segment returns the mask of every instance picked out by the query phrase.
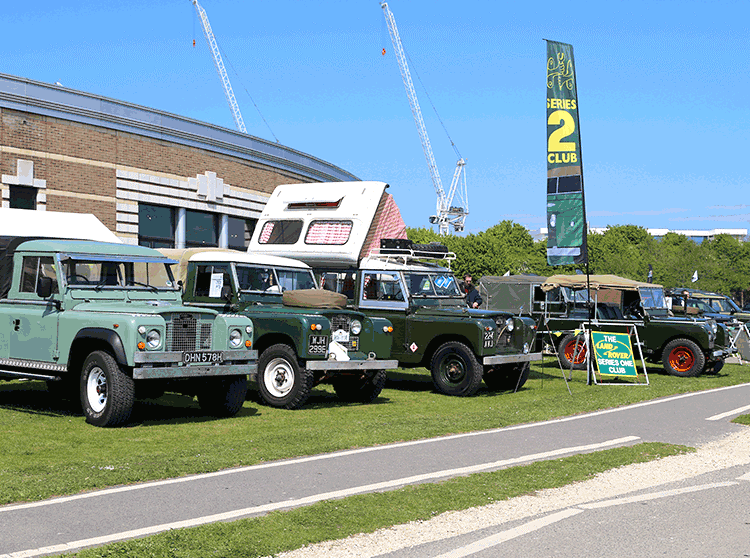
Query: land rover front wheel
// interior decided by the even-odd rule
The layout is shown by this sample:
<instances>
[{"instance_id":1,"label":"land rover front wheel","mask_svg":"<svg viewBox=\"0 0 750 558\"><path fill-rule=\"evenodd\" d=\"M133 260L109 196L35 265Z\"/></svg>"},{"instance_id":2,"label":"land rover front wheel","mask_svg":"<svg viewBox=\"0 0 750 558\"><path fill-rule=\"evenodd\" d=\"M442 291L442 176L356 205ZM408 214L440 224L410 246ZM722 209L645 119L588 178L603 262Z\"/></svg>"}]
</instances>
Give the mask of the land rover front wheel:
<instances>
[{"instance_id":1,"label":"land rover front wheel","mask_svg":"<svg viewBox=\"0 0 750 558\"><path fill-rule=\"evenodd\" d=\"M664 349L662 359L663 365L665 369L669 374L682 377L691 377L698 376L705 367L705 356L696 343L688 339L676 339L669 342Z\"/></svg>"},{"instance_id":2,"label":"land rover front wheel","mask_svg":"<svg viewBox=\"0 0 750 558\"><path fill-rule=\"evenodd\" d=\"M239 375L237 376L227 376L215 378L207 378L203 387L198 395L198 401L201 408L208 414L219 417L230 417L236 415L242 407L246 398L247 388L247 375Z\"/></svg>"},{"instance_id":3,"label":"land rover front wheel","mask_svg":"<svg viewBox=\"0 0 750 558\"><path fill-rule=\"evenodd\" d=\"M80 379L80 395L83 411L87 421L91 424L102 427L120 425L127 422L130 417L134 400L134 384L133 379L124 373L112 355L103 351L94 351L84 361Z\"/></svg>"},{"instance_id":4,"label":"land rover front wheel","mask_svg":"<svg viewBox=\"0 0 750 558\"><path fill-rule=\"evenodd\" d=\"M276 344L263 351L259 357L258 368L258 389L263 402L274 407L289 409L296 409L302 407L309 396L314 382L314 378L312 372L299 365L295 352L291 347L285 344Z\"/></svg>"},{"instance_id":5,"label":"land rover front wheel","mask_svg":"<svg viewBox=\"0 0 750 558\"><path fill-rule=\"evenodd\" d=\"M526 382L529 376L530 370L530 363L524 363L499 365L487 370L484 374L483 379L488 389L492 391L507 391L520 389Z\"/></svg>"},{"instance_id":6,"label":"land rover front wheel","mask_svg":"<svg viewBox=\"0 0 750 558\"><path fill-rule=\"evenodd\" d=\"M441 345L433 356L430 367L434 386L442 394L457 396L470 396L476 393L482 380L483 370L482 366L468 346L461 342L451 341Z\"/></svg>"},{"instance_id":7,"label":"land rover front wheel","mask_svg":"<svg viewBox=\"0 0 750 558\"><path fill-rule=\"evenodd\" d=\"M386 370L376 370L354 375L341 375L333 379L332 382L335 392L340 399L347 402L370 403L376 399L384 387L386 380Z\"/></svg>"}]
</instances>

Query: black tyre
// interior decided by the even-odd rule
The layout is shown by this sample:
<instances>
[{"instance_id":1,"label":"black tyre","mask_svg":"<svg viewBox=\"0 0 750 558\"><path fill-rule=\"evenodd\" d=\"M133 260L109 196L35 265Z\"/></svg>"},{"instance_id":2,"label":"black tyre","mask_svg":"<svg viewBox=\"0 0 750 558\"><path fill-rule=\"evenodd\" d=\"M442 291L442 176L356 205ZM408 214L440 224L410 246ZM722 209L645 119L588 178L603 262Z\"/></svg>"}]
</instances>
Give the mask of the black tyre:
<instances>
[{"instance_id":1,"label":"black tyre","mask_svg":"<svg viewBox=\"0 0 750 558\"><path fill-rule=\"evenodd\" d=\"M355 375L345 375L334 378L332 382L335 392L340 399L347 402L370 403L378 397L382 390L386 382L387 375L385 370L374 370Z\"/></svg>"},{"instance_id":2,"label":"black tyre","mask_svg":"<svg viewBox=\"0 0 750 558\"><path fill-rule=\"evenodd\" d=\"M309 396L314 383L314 377L312 372L300 366L295 353L291 347L285 344L276 344L263 351L259 358L258 367L258 387L261 400L270 406L288 409L297 409L303 406Z\"/></svg>"},{"instance_id":3,"label":"black tyre","mask_svg":"<svg viewBox=\"0 0 750 558\"><path fill-rule=\"evenodd\" d=\"M521 363L496 366L485 372L483 377L485 384L490 391L514 391L521 388L526 382L530 373L530 363Z\"/></svg>"},{"instance_id":4,"label":"black tyre","mask_svg":"<svg viewBox=\"0 0 750 558\"><path fill-rule=\"evenodd\" d=\"M124 373L112 355L103 351L94 351L86 358L83 365L80 378L80 400L86 420L91 424L102 427L116 426L126 423L129 419L132 411L134 400L134 384L133 379Z\"/></svg>"},{"instance_id":5,"label":"black tyre","mask_svg":"<svg viewBox=\"0 0 750 558\"><path fill-rule=\"evenodd\" d=\"M200 406L203 411L210 415L220 417L230 417L236 415L242 407L246 398L247 388L247 375L239 375L237 376L228 376L206 379L204 388L198 393L198 401Z\"/></svg>"},{"instance_id":6,"label":"black tyre","mask_svg":"<svg viewBox=\"0 0 750 558\"><path fill-rule=\"evenodd\" d=\"M463 343L455 341L450 341L440 346L433 356L430 367L434 386L437 391L446 395L459 396L470 396L476 393L482 380L483 368L469 347Z\"/></svg>"},{"instance_id":7,"label":"black tyre","mask_svg":"<svg viewBox=\"0 0 750 558\"><path fill-rule=\"evenodd\" d=\"M671 375L682 377L691 377L698 376L705 367L705 356L696 343L688 339L676 339L671 341L666 345L662 354L662 362L665 370Z\"/></svg>"},{"instance_id":8,"label":"black tyre","mask_svg":"<svg viewBox=\"0 0 750 558\"><path fill-rule=\"evenodd\" d=\"M584 337L571 334L564 335L558 345L558 359L563 368L570 370L572 364L572 369L579 370L587 370L587 350Z\"/></svg>"}]
</instances>

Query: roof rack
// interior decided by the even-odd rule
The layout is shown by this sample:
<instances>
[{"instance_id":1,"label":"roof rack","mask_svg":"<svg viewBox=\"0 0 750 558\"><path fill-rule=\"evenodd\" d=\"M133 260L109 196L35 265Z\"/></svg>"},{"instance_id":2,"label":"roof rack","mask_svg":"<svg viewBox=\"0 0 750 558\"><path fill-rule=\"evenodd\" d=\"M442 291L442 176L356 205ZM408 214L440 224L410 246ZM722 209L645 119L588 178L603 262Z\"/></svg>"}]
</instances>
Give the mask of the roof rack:
<instances>
[{"instance_id":1,"label":"roof rack","mask_svg":"<svg viewBox=\"0 0 750 558\"><path fill-rule=\"evenodd\" d=\"M381 239L380 248L373 251L368 255L371 257L376 257L387 262L394 262L406 264L411 260L439 260L447 263L448 268L450 268L450 263L456 259L456 253L448 251L445 245L439 243L419 244L414 244L411 240L405 239Z\"/></svg>"}]
</instances>

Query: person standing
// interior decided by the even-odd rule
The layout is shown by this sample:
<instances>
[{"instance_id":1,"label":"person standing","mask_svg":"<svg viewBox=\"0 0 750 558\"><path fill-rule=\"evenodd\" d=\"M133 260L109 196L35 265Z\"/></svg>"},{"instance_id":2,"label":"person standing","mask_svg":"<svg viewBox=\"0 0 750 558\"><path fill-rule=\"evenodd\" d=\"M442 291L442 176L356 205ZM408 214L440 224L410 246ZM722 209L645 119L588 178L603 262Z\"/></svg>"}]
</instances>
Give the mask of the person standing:
<instances>
[{"instance_id":1,"label":"person standing","mask_svg":"<svg viewBox=\"0 0 750 558\"><path fill-rule=\"evenodd\" d=\"M463 289L465 294L466 304L471 308L479 308L482 303L482 299L478 291L474 286L472 282L472 276L467 273L464 277Z\"/></svg>"}]
</instances>

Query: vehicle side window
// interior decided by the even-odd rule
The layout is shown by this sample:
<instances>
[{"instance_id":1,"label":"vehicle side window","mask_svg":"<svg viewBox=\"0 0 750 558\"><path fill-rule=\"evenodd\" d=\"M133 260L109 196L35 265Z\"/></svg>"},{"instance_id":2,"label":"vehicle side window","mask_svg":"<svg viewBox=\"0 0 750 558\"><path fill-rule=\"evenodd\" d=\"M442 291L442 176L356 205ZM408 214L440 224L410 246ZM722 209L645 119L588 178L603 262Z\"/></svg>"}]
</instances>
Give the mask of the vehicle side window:
<instances>
[{"instance_id":1,"label":"vehicle side window","mask_svg":"<svg viewBox=\"0 0 750 558\"><path fill-rule=\"evenodd\" d=\"M231 286L231 278L228 265L216 265L211 264L207 265L199 265L195 275L194 296L199 297L220 298L222 288L226 286Z\"/></svg>"},{"instance_id":2,"label":"vehicle side window","mask_svg":"<svg viewBox=\"0 0 750 558\"><path fill-rule=\"evenodd\" d=\"M26 293L35 293L37 286L40 277L47 277L52 279L52 293L58 293L58 284L52 257L27 256L23 258L20 291Z\"/></svg>"},{"instance_id":3,"label":"vehicle side window","mask_svg":"<svg viewBox=\"0 0 750 558\"><path fill-rule=\"evenodd\" d=\"M361 302L366 303L372 301L377 301L387 306L397 302L399 307L405 305L406 301L399 274L386 272L364 272L362 276L362 281Z\"/></svg>"},{"instance_id":4,"label":"vehicle side window","mask_svg":"<svg viewBox=\"0 0 750 558\"><path fill-rule=\"evenodd\" d=\"M356 273L352 271L340 272L325 271L320 274L319 280L320 288L340 293L346 295L348 299L354 300L355 283Z\"/></svg>"}]
</instances>

